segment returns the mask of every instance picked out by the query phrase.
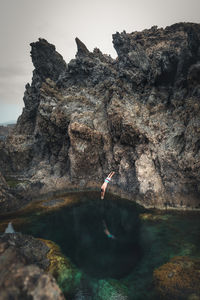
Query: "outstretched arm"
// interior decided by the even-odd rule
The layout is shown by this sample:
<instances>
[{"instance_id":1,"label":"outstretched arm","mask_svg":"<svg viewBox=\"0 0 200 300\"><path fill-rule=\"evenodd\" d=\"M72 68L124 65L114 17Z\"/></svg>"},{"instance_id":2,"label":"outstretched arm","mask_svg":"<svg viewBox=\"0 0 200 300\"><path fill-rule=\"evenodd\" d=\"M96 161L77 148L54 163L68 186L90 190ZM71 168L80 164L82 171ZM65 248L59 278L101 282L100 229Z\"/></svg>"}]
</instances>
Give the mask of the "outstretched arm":
<instances>
[{"instance_id":1,"label":"outstretched arm","mask_svg":"<svg viewBox=\"0 0 200 300\"><path fill-rule=\"evenodd\" d=\"M113 172L109 173L108 177L111 178L112 178L112 177L115 173L116 172Z\"/></svg>"}]
</instances>

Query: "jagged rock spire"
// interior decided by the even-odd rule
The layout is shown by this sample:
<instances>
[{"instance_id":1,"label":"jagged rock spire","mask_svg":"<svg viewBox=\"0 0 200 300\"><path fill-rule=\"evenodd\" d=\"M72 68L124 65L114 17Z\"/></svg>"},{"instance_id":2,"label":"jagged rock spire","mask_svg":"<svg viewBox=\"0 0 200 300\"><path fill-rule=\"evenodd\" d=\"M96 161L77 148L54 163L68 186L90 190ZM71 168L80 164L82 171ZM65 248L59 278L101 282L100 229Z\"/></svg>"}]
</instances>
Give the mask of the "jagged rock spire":
<instances>
[{"instance_id":1,"label":"jagged rock spire","mask_svg":"<svg viewBox=\"0 0 200 300\"><path fill-rule=\"evenodd\" d=\"M41 78L43 80L48 77L55 81L56 81L61 73L65 70L67 66L63 58L56 50L55 45L51 44L46 40L39 37L39 41L29 44L32 48L30 54L31 52L32 61L35 68L36 72Z\"/></svg>"},{"instance_id":2,"label":"jagged rock spire","mask_svg":"<svg viewBox=\"0 0 200 300\"><path fill-rule=\"evenodd\" d=\"M80 56L87 55L90 53L86 46L85 45L80 39L76 37L75 39L77 46L77 52L76 56Z\"/></svg>"}]
</instances>

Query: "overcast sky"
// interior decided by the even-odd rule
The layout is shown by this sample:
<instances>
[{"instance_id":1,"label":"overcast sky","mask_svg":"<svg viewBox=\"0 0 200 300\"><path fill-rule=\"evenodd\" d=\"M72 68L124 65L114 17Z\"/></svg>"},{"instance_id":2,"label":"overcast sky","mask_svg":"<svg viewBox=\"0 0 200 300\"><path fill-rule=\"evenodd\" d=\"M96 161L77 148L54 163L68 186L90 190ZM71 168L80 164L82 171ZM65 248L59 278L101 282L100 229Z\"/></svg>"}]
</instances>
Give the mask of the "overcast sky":
<instances>
[{"instance_id":1,"label":"overcast sky","mask_svg":"<svg viewBox=\"0 0 200 300\"><path fill-rule=\"evenodd\" d=\"M76 51L75 37L79 37L86 45L91 52L96 46L104 53L109 54L114 58L117 56L112 44L112 35L117 31L122 32L124 29L127 32L139 31L156 25L164 28L169 25L179 22L193 22L200 23L200 0L89 0L0 0L0 123L12 120L16 120L21 113L24 105L23 98L26 82L31 83L33 67L30 55L30 43L37 41L39 37L44 38L49 42L55 45L58 52L62 55L66 62L75 57Z\"/></svg>"}]
</instances>

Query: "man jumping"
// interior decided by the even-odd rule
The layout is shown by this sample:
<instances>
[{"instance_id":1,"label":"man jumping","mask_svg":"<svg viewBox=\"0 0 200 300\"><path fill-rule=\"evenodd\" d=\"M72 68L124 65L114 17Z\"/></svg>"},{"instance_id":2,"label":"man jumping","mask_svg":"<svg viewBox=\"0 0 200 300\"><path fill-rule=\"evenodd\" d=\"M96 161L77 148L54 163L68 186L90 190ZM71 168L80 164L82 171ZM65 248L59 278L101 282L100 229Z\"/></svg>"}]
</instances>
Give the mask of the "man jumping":
<instances>
[{"instance_id":1,"label":"man jumping","mask_svg":"<svg viewBox=\"0 0 200 300\"><path fill-rule=\"evenodd\" d=\"M103 185L101 187L101 198L103 201L105 193L108 183L111 181L112 176L116 173L115 172L111 172L104 181Z\"/></svg>"},{"instance_id":2,"label":"man jumping","mask_svg":"<svg viewBox=\"0 0 200 300\"><path fill-rule=\"evenodd\" d=\"M115 172L111 172L104 181L103 185L101 187L101 198L103 201L105 193L108 183L111 181L112 176L116 173ZM105 233L108 237L108 238L115 239L115 236L110 233L106 224L105 220L103 220L104 231Z\"/></svg>"}]
</instances>

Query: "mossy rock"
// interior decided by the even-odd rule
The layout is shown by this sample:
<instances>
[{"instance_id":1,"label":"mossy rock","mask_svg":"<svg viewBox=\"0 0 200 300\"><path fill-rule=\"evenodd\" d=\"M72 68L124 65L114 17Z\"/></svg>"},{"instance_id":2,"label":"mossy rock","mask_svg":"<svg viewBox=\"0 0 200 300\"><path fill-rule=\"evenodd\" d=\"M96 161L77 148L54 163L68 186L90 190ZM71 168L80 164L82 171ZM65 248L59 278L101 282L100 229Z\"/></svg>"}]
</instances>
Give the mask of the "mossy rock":
<instances>
[{"instance_id":1,"label":"mossy rock","mask_svg":"<svg viewBox=\"0 0 200 300\"><path fill-rule=\"evenodd\" d=\"M142 213L144 214L140 214L139 216L141 220L146 221L166 221L168 220L170 216L166 214L157 214L159 215L148 213Z\"/></svg>"},{"instance_id":2,"label":"mossy rock","mask_svg":"<svg viewBox=\"0 0 200 300\"><path fill-rule=\"evenodd\" d=\"M65 295L66 296L74 296L82 278L82 272L77 269L70 260L70 259L64 256L61 251L60 247L55 243L49 240L45 240L41 239L49 248L50 250L47 255L47 257L50 263L47 272L52 274L56 279L59 286Z\"/></svg>"},{"instance_id":3,"label":"mossy rock","mask_svg":"<svg viewBox=\"0 0 200 300\"><path fill-rule=\"evenodd\" d=\"M6 182L9 187L13 188L17 187L17 186L20 182L20 180L9 177L5 177Z\"/></svg>"},{"instance_id":4,"label":"mossy rock","mask_svg":"<svg viewBox=\"0 0 200 300\"><path fill-rule=\"evenodd\" d=\"M26 180L21 180L16 178L10 177L5 177L6 182L9 187L12 188L16 188L21 186L22 188L29 184L30 183Z\"/></svg>"},{"instance_id":5,"label":"mossy rock","mask_svg":"<svg viewBox=\"0 0 200 300\"><path fill-rule=\"evenodd\" d=\"M189 300L190 299L200 299L200 260L191 258L186 256L178 256L173 258L167 263L156 269L153 274L154 279L155 287L161 298L162 299L184 300L185 299Z\"/></svg>"}]
</instances>

